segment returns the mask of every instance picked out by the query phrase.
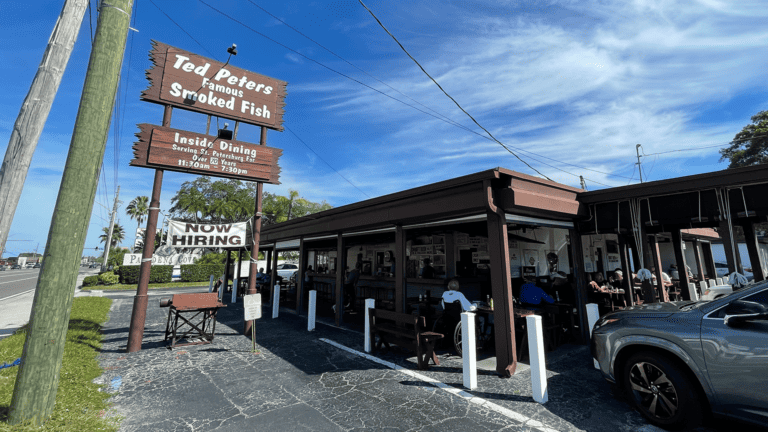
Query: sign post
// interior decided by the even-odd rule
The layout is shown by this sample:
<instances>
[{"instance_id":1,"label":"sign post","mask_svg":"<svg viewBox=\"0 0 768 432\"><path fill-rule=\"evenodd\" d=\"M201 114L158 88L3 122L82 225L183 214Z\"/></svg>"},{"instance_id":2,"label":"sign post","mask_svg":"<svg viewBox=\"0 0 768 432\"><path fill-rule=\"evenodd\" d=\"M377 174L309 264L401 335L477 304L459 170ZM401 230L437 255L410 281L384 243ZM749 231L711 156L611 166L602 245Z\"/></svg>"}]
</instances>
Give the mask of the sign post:
<instances>
[{"instance_id":1,"label":"sign post","mask_svg":"<svg viewBox=\"0 0 768 432\"><path fill-rule=\"evenodd\" d=\"M165 109L162 126L139 124L138 142L133 145L134 158L129 165L155 169L155 179L146 232L155 232L163 172L168 170L257 182L256 212L253 222L253 247L250 274L256 275L255 262L258 254L261 208L262 183L279 184L279 167L277 162L282 150L266 147L266 128L282 131L286 82L245 70L182 50L153 40L150 54L152 67L145 72L150 84L141 94L141 100L164 105ZM139 284L135 298L129 333L128 353L141 350L147 303L147 292L154 242L146 241L142 258ZM198 112L212 116L235 120L235 126L231 139L224 134L208 136L208 126L204 134L170 128L172 107ZM240 122L262 127L259 145L237 141L237 130ZM186 242L193 241L196 247L202 247L201 242L222 246L224 235L209 237L190 234L184 237ZM250 277L248 294L255 294L255 277ZM248 334L248 319L244 328ZM232 245L232 237L225 241Z\"/></svg>"},{"instance_id":2,"label":"sign post","mask_svg":"<svg viewBox=\"0 0 768 432\"><path fill-rule=\"evenodd\" d=\"M261 318L262 314L261 294L251 294L243 296L244 302L244 321L251 323L252 352L257 353L255 339L255 320Z\"/></svg>"}]
</instances>

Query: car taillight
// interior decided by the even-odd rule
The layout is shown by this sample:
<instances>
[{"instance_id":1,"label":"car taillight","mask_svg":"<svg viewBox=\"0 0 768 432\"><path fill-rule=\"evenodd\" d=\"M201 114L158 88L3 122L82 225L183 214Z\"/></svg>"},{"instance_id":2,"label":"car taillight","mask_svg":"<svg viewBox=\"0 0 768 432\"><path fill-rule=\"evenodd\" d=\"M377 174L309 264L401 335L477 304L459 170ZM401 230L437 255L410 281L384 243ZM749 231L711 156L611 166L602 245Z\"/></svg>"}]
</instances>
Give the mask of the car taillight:
<instances>
[{"instance_id":1,"label":"car taillight","mask_svg":"<svg viewBox=\"0 0 768 432\"><path fill-rule=\"evenodd\" d=\"M708 294L712 291L708 289L706 291L705 289L704 295L710 295Z\"/></svg>"}]
</instances>

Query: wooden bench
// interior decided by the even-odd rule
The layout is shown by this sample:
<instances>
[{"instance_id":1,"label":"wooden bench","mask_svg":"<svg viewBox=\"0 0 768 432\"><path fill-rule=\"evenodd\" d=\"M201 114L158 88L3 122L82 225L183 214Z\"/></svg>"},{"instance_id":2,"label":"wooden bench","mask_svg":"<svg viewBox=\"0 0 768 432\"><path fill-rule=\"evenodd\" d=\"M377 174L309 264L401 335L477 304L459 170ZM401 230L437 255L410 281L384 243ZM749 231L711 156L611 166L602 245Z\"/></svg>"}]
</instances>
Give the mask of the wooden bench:
<instances>
[{"instance_id":1,"label":"wooden bench","mask_svg":"<svg viewBox=\"0 0 768 432\"><path fill-rule=\"evenodd\" d=\"M376 341L373 347L374 352L378 351L384 345L388 351L391 343L415 352L417 357L418 367L422 371L428 368L430 358L436 365L440 364L434 352L435 343L445 336L442 334L426 331L426 321L424 317L378 309L370 309L370 323L371 341ZM378 341L375 340L378 334Z\"/></svg>"}]
</instances>

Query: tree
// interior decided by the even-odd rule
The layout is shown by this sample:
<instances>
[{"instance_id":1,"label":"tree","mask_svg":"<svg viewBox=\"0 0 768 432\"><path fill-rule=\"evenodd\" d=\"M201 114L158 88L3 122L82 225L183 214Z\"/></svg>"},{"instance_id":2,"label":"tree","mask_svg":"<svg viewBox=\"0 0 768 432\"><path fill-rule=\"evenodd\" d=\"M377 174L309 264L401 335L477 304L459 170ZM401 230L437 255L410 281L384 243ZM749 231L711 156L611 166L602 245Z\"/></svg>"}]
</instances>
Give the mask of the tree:
<instances>
[{"instance_id":1,"label":"tree","mask_svg":"<svg viewBox=\"0 0 768 432\"><path fill-rule=\"evenodd\" d=\"M143 252L146 236L146 229L140 233L140 238L137 238L133 250L134 253L139 253ZM167 240L167 231L157 231L155 236L154 245L154 250L157 251L157 250L163 242Z\"/></svg>"},{"instance_id":2,"label":"tree","mask_svg":"<svg viewBox=\"0 0 768 432\"><path fill-rule=\"evenodd\" d=\"M187 222L204 223L226 223L244 221L253 215L257 190L256 183L247 183L236 180L221 180L211 181L211 177L201 176L192 181L184 182L179 190L171 200L172 204L170 211L173 219ZM289 197L280 196L272 193L264 192L262 196L262 225L268 225L281 222L332 208L329 204L324 201L320 203L314 203L299 197L299 192L291 190Z\"/></svg>"},{"instance_id":3,"label":"tree","mask_svg":"<svg viewBox=\"0 0 768 432\"><path fill-rule=\"evenodd\" d=\"M721 157L720 161L730 160L729 168L733 168L768 163L768 111L762 111L751 117L752 123L744 127L734 138L728 147L720 150Z\"/></svg>"},{"instance_id":4,"label":"tree","mask_svg":"<svg viewBox=\"0 0 768 432\"><path fill-rule=\"evenodd\" d=\"M126 208L126 212L130 218L137 221L137 228L140 228L143 222L147 218L148 212L149 198L146 196L138 196L130 201L130 202Z\"/></svg>"},{"instance_id":5,"label":"tree","mask_svg":"<svg viewBox=\"0 0 768 432\"><path fill-rule=\"evenodd\" d=\"M111 244L115 246L119 245L125 238L125 232L123 227L119 223L115 223L114 225ZM109 233L109 227L103 227L103 234L99 237L101 243L106 243Z\"/></svg>"}]
</instances>

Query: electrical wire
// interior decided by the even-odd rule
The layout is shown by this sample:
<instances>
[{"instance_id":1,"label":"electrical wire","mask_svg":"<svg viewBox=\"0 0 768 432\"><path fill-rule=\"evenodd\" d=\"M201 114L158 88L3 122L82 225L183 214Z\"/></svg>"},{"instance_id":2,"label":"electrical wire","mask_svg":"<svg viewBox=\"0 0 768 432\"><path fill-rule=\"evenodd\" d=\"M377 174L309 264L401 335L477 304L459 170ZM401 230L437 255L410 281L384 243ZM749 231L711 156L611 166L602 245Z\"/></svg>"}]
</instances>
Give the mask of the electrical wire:
<instances>
[{"instance_id":1,"label":"electrical wire","mask_svg":"<svg viewBox=\"0 0 768 432\"><path fill-rule=\"evenodd\" d=\"M392 38L416 65L421 69L423 73L429 77L436 86L463 112L479 127L483 130L496 142L529 168L548 180L552 181L551 179L529 164L525 161L508 147L497 139L470 114L449 94L442 87L421 65L407 50L399 41L383 24L369 8L360 0L357 1L366 9L386 33L390 35Z\"/></svg>"},{"instance_id":2,"label":"electrical wire","mask_svg":"<svg viewBox=\"0 0 768 432\"><path fill-rule=\"evenodd\" d=\"M290 132L306 147L322 161L341 177L364 195L369 198L371 197L363 191L361 189L340 173L316 152L294 132L290 128L283 126ZM214 58L216 58L210 52L171 18L151 0L148 0L157 8L186 34L192 39ZM207 4L203 2L207 6L226 16L226 15ZM219 116L216 117L217 123L217 129L218 125ZM237 22L250 29L247 25ZM252 31L256 32L255 30L251 29ZM227 17L229 18L233 19L235 18Z\"/></svg>"},{"instance_id":3,"label":"electrical wire","mask_svg":"<svg viewBox=\"0 0 768 432\"><path fill-rule=\"evenodd\" d=\"M768 137L768 135L760 135L748 138L736 140L732 140L727 142L722 142L719 144L703 146L672 150L661 152L646 154L644 152L644 156L650 156L666 154L677 152L692 151L700 150L709 148L720 147L724 144L728 144L745 141L751 141L752 139L763 138Z\"/></svg>"},{"instance_id":4,"label":"electrical wire","mask_svg":"<svg viewBox=\"0 0 768 432\"><path fill-rule=\"evenodd\" d=\"M283 127L292 134L306 147L335 172L347 182L354 187L364 195L369 198L372 198L348 179L345 177L332 166L316 152L308 145L294 132L290 129L285 126Z\"/></svg>"},{"instance_id":5,"label":"electrical wire","mask_svg":"<svg viewBox=\"0 0 768 432\"><path fill-rule=\"evenodd\" d=\"M197 0L201 3L225 17L239 24L247 29L268 40L326 69L363 86L380 94L432 117L461 128L485 139L499 143L511 152L508 148L513 148L521 152L536 154L537 156L555 161L556 162L607 175L625 178L629 177L596 170L571 164L525 150L503 144L492 138L472 130L452 120L442 118L399 99L330 67L298 51L291 48L218 9L202 0ZM568 174L575 177L580 177L578 175L542 162L541 161L529 156L530 158L535 160L540 163ZM603 183L585 177L586 180L605 186L610 186Z\"/></svg>"},{"instance_id":6,"label":"electrical wire","mask_svg":"<svg viewBox=\"0 0 768 432\"><path fill-rule=\"evenodd\" d=\"M175 21L156 4L153 0L149 0L154 6L174 24L195 42L207 53L213 58L217 57L209 51L196 39L190 34L180 25Z\"/></svg>"},{"instance_id":7,"label":"electrical wire","mask_svg":"<svg viewBox=\"0 0 768 432\"><path fill-rule=\"evenodd\" d=\"M495 140L461 124L447 116L423 104L352 63L310 37L273 14L251 0L247 0L252 4L276 20L341 60L368 76L410 100L435 114L440 117L433 117L490 141ZM589 168L565 162L511 145L507 146L520 152L534 155L566 165L599 173L610 176L628 178L628 177ZM544 163L539 160L532 158L538 162L571 175L576 176L575 174ZM603 185L602 183L589 179L587 180ZM400 99L394 99L399 102L404 103ZM411 106L408 103L404 105ZM430 115L429 113L424 113Z\"/></svg>"},{"instance_id":8,"label":"electrical wire","mask_svg":"<svg viewBox=\"0 0 768 432\"><path fill-rule=\"evenodd\" d=\"M93 46L94 38L93 34L92 21L91 1L89 0L88 7L89 20L90 36L91 47Z\"/></svg>"}]
</instances>

